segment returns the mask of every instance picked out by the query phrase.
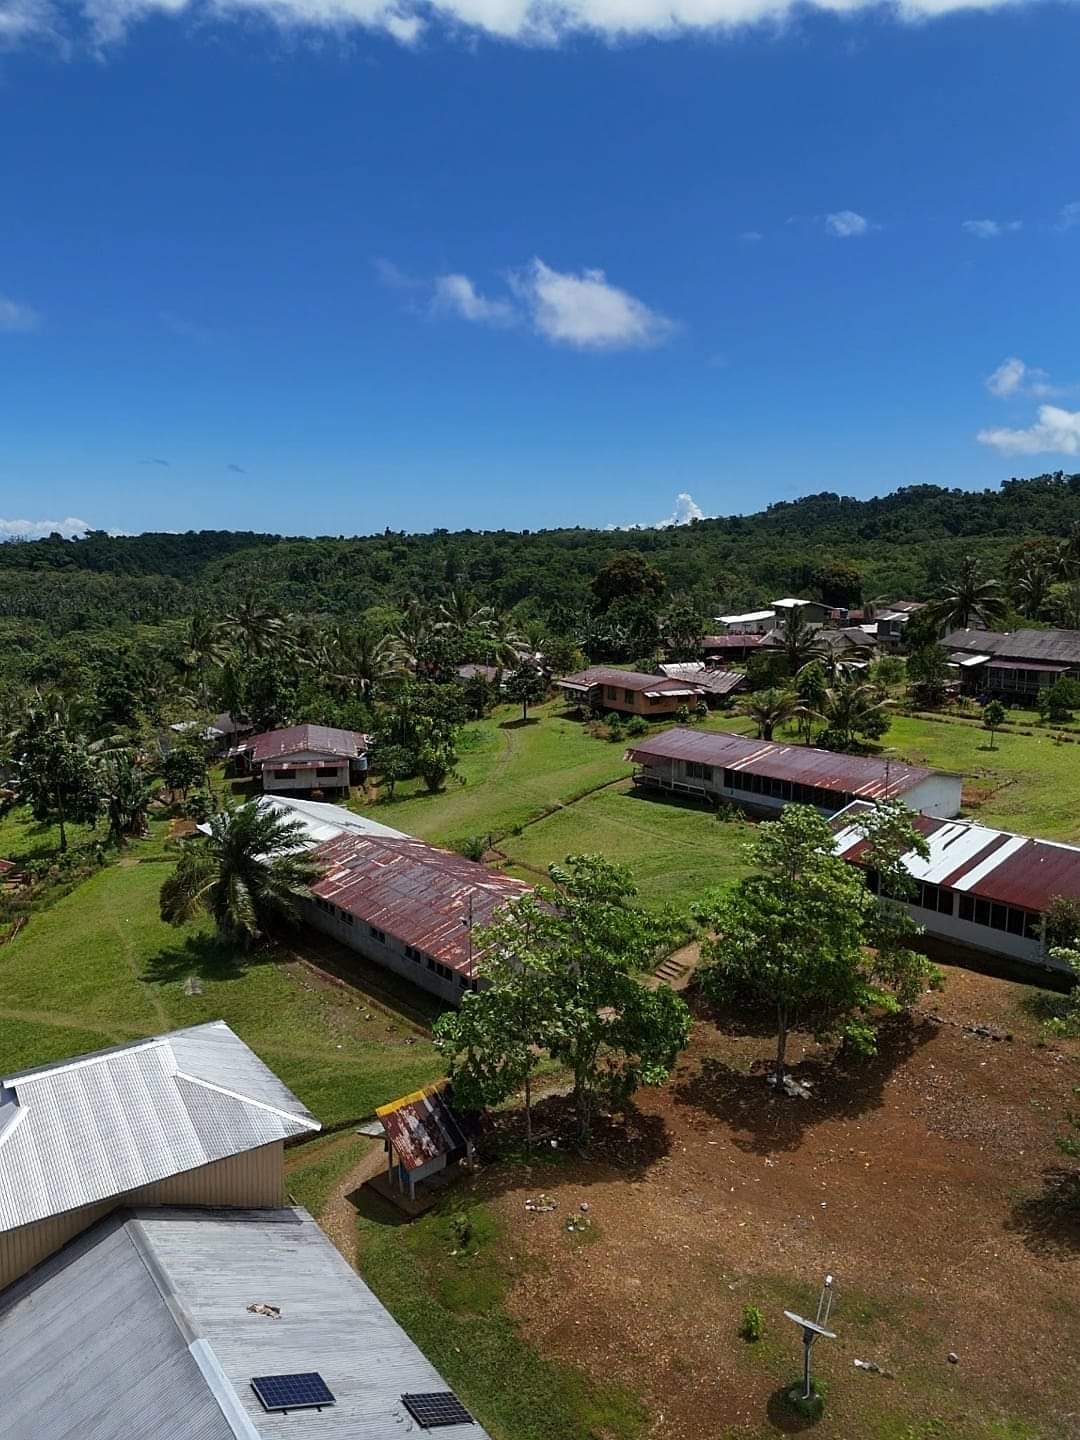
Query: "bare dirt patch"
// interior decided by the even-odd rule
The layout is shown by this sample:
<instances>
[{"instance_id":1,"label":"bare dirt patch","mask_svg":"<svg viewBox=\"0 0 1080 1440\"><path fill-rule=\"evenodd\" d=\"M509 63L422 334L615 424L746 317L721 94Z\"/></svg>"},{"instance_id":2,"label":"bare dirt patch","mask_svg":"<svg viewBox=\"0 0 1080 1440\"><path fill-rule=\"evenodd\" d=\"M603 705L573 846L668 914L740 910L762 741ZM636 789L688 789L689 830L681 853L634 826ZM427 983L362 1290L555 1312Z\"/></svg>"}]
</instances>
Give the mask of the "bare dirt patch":
<instances>
[{"instance_id":1,"label":"bare dirt patch","mask_svg":"<svg viewBox=\"0 0 1080 1440\"><path fill-rule=\"evenodd\" d=\"M1080 1437L1080 1229L1047 1204L1063 1117L1080 1077L1077 1046L1039 1042L1038 1027L1021 1010L1022 987L980 975L950 970L945 994L929 996L912 1022L890 1026L878 1059L844 1070L807 1038L796 1071L813 1085L811 1100L776 1099L763 1081L771 1037L729 1033L701 1020L673 1084L641 1094L626 1122L616 1116L588 1160L550 1156L528 1168L493 1166L475 1183L502 1218L513 1255L527 1258L511 1296L511 1310L546 1356L578 1362L597 1378L620 1381L642 1395L651 1410L650 1437L765 1436L794 1430L776 1396L800 1365L798 1335L780 1312L810 1303L826 1270L837 1275L836 1343L822 1342L817 1364L830 1385L827 1412L815 1429L832 1440L922 1440L931 1435L956 1440ZM736 1337L743 1304L761 1307L766 1336L755 1346ZM554 1210L524 1208L541 1191L555 1199ZM874 1361L895 1378L859 1371L853 1359ZM553 1099L545 1122L557 1126L564 1100ZM570 1216L584 1218L583 1230L567 1230ZM971 1031L986 1026L1008 1040Z\"/></svg>"}]
</instances>

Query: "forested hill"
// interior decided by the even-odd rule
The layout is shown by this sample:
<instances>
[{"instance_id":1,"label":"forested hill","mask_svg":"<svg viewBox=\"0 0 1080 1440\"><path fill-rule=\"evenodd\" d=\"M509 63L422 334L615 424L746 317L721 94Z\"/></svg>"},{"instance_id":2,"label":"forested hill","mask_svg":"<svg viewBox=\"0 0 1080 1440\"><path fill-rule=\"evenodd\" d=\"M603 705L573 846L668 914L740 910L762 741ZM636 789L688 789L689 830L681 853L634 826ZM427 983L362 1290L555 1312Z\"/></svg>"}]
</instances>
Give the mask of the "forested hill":
<instances>
[{"instance_id":1,"label":"forested hill","mask_svg":"<svg viewBox=\"0 0 1080 1440\"><path fill-rule=\"evenodd\" d=\"M965 553L977 554L989 570L1004 570L1009 551L1026 539L1061 535L1080 518L1080 476L1059 474L1006 482L998 489L975 492L914 485L880 498L857 500L826 492L776 504L757 514L705 520L664 530L604 531L579 528L537 532L447 532L409 535L393 532L358 538L285 538L263 534L217 531L111 537L101 531L71 542L59 537L0 545L0 617L31 619L53 633L133 622L157 623L197 609L221 607L254 588L263 600L303 613L328 612L355 618L370 607L398 605L411 596L430 597L450 586L467 586L483 601L538 616L571 612L587 604L589 582L615 551L643 551L667 579L669 593L690 595L704 609L748 606L784 593L819 594L833 586L860 588L863 596L926 596Z\"/></svg>"}]
</instances>

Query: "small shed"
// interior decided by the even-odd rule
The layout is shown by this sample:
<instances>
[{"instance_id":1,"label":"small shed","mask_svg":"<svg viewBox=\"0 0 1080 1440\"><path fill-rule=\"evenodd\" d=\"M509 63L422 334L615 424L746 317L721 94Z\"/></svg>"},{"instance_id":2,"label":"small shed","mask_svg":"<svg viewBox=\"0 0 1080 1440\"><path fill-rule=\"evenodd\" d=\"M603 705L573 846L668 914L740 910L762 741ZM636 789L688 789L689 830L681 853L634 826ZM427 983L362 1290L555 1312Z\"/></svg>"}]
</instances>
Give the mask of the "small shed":
<instances>
[{"instance_id":1,"label":"small shed","mask_svg":"<svg viewBox=\"0 0 1080 1440\"><path fill-rule=\"evenodd\" d=\"M387 1176L389 1183L415 1202L417 1184L430 1180L464 1155L471 1156L472 1144L448 1103L448 1085L445 1081L411 1093L377 1109L376 1113L383 1126L388 1163Z\"/></svg>"}]
</instances>

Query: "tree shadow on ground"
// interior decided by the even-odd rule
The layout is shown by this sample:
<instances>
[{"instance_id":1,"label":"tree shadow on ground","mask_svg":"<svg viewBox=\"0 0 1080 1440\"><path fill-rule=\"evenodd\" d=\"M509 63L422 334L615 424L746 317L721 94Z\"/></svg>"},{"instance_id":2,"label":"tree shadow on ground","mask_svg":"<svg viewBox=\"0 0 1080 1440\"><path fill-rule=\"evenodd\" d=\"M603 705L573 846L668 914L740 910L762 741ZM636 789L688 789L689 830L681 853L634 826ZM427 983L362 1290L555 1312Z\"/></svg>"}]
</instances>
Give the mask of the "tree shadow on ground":
<instances>
[{"instance_id":1,"label":"tree shadow on ground","mask_svg":"<svg viewBox=\"0 0 1080 1440\"><path fill-rule=\"evenodd\" d=\"M596 1115L590 1139L585 1148L578 1143L576 1118L570 1096L549 1096L533 1104L533 1150L525 1150L523 1113L518 1109L500 1112L479 1144L479 1155L485 1167L481 1173L486 1196L525 1186L541 1189L567 1179L581 1187L617 1179L635 1181L643 1179L651 1168L670 1153L672 1139L662 1117L642 1112L631 1102L622 1111Z\"/></svg>"},{"instance_id":2,"label":"tree shadow on ground","mask_svg":"<svg viewBox=\"0 0 1080 1440\"><path fill-rule=\"evenodd\" d=\"M823 1056L803 1060L789 1069L792 1078L809 1086L810 1099L778 1095L765 1081L772 1068L772 1057L755 1060L749 1072L737 1070L716 1057L705 1057L695 1071L677 1081L673 1092L677 1102L706 1113L730 1127L732 1144L745 1152L766 1155L799 1147L807 1131L836 1116L853 1116L882 1107L885 1086L895 1071L921 1046L936 1036L939 1027L931 1022L899 1014L884 1021L878 1031L878 1054L864 1059Z\"/></svg>"},{"instance_id":3,"label":"tree shadow on ground","mask_svg":"<svg viewBox=\"0 0 1080 1440\"><path fill-rule=\"evenodd\" d=\"M505 730L513 730L535 725L540 724L540 717L530 715L527 717L518 717L500 722L498 728Z\"/></svg>"},{"instance_id":4,"label":"tree shadow on ground","mask_svg":"<svg viewBox=\"0 0 1080 1440\"><path fill-rule=\"evenodd\" d=\"M1080 1251L1080 1170L1069 1167L1050 1166L1043 1170L1043 1188L1036 1193L1026 1195L1016 1201L1005 1224L1006 1230L1020 1235L1026 1247L1035 1254L1045 1258L1066 1260L1075 1258Z\"/></svg>"},{"instance_id":5,"label":"tree shadow on ground","mask_svg":"<svg viewBox=\"0 0 1080 1440\"><path fill-rule=\"evenodd\" d=\"M165 984L194 977L204 981L225 981L239 978L253 965L269 963L276 957L273 947L265 946L243 951L213 935L200 934L187 937L173 945L165 947L148 959L142 978L150 983Z\"/></svg>"}]
</instances>

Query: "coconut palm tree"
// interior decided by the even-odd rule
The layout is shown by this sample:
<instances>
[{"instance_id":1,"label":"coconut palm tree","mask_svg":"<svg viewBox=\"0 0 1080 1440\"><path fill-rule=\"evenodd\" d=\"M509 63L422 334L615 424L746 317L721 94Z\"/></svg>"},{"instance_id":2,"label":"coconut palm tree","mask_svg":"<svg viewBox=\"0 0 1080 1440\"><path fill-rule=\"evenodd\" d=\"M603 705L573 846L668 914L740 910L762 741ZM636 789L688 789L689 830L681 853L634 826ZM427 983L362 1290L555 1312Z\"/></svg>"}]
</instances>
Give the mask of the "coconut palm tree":
<instances>
[{"instance_id":1,"label":"coconut palm tree","mask_svg":"<svg viewBox=\"0 0 1080 1440\"><path fill-rule=\"evenodd\" d=\"M487 630L486 642L488 649L489 662L499 667L517 667L523 654L529 648L526 639L511 613L493 609L490 614Z\"/></svg>"},{"instance_id":2,"label":"coconut palm tree","mask_svg":"<svg viewBox=\"0 0 1080 1440\"><path fill-rule=\"evenodd\" d=\"M806 665L822 658L827 654L816 627L808 623L802 606L794 606L787 610L781 625L770 636L773 649L779 649L785 658L789 674L794 676Z\"/></svg>"},{"instance_id":3,"label":"coconut palm tree","mask_svg":"<svg viewBox=\"0 0 1080 1440\"><path fill-rule=\"evenodd\" d=\"M1053 577L1047 567L1038 558L1028 557L1014 577L1012 588L1015 601L1024 615L1030 618L1038 618L1044 606Z\"/></svg>"},{"instance_id":4,"label":"coconut palm tree","mask_svg":"<svg viewBox=\"0 0 1080 1440\"><path fill-rule=\"evenodd\" d=\"M235 633L249 658L270 658L292 648L286 617L278 609L263 602L255 591L249 591L225 618L224 625Z\"/></svg>"},{"instance_id":5,"label":"coconut palm tree","mask_svg":"<svg viewBox=\"0 0 1080 1440\"><path fill-rule=\"evenodd\" d=\"M1073 521L1058 548L1057 563L1060 578L1068 582L1080 581L1080 522Z\"/></svg>"},{"instance_id":6,"label":"coconut palm tree","mask_svg":"<svg viewBox=\"0 0 1080 1440\"><path fill-rule=\"evenodd\" d=\"M889 722L888 711L892 703L888 696L873 683L850 677L841 679L826 689L815 712L827 727L820 740L830 748L842 750L850 749L862 738L879 738L887 730Z\"/></svg>"},{"instance_id":7,"label":"coconut palm tree","mask_svg":"<svg viewBox=\"0 0 1080 1440\"><path fill-rule=\"evenodd\" d=\"M743 712L757 723L759 738L768 741L772 740L776 728L795 717L799 709L799 703L796 695L777 689L767 689L755 692L744 703Z\"/></svg>"},{"instance_id":8,"label":"coconut palm tree","mask_svg":"<svg viewBox=\"0 0 1080 1440\"><path fill-rule=\"evenodd\" d=\"M162 885L159 904L162 920L178 926L204 913L211 915L220 936L246 946L261 938L274 920L296 921L300 901L321 873L319 863L302 849L303 824L252 801L211 817L208 837L190 842L172 875Z\"/></svg>"},{"instance_id":9,"label":"coconut palm tree","mask_svg":"<svg viewBox=\"0 0 1080 1440\"><path fill-rule=\"evenodd\" d=\"M932 616L947 629L968 629L976 619L987 628L1003 619L1007 609L1007 603L998 581L983 575L978 560L968 555L963 560L954 579L946 583L936 599L929 606Z\"/></svg>"},{"instance_id":10,"label":"coconut palm tree","mask_svg":"<svg viewBox=\"0 0 1080 1440\"><path fill-rule=\"evenodd\" d=\"M409 600L401 618L389 633L389 643L396 665L417 674L436 648L436 639L440 634L437 628L437 620L427 603L414 598Z\"/></svg>"}]
</instances>

